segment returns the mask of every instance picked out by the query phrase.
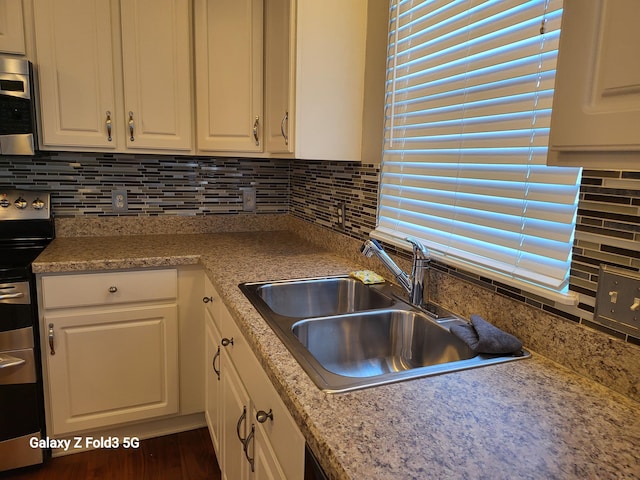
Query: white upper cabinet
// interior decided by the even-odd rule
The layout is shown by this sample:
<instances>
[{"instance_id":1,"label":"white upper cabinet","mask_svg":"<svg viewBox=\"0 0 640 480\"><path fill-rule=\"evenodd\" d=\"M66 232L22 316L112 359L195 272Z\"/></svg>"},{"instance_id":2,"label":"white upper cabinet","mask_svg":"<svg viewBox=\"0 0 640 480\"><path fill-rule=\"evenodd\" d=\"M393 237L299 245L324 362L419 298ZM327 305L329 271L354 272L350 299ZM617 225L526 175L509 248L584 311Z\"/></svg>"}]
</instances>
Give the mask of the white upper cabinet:
<instances>
[{"instance_id":1,"label":"white upper cabinet","mask_svg":"<svg viewBox=\"0 0 640 480\"><path fill-rule=\"evenodd\" d=\"M195 0L195 37L197 120L197 149L210 154L230 152L255 156L279 156L290 158L379 162L381 158L388 9L387 0L325 0L321 2L288 0Z\"/></svg>"},{"instance_id":2,"label":"white upper cabinet","mask_svg":"<svg viewBox=\"0 0 640 480\"><path fill-rule=\"evenodd\" d=\"M97 147L116 149L115 131L111 130L117 122L117 116L121 114L116 105L114 82L112 31L112 13L109 3L104 1L46 0L34 0L34 16L36 28L37 64L39 74L41 126L43 139L42 146Z\"/></svg>"},{"instance_id":3,"label":"white upper cabinet","mask_svg":"<svg viewBox=\"0 0 640 480\"><path fill-rule=\"evenodd\" d=\"M291 135L295 146L295 158L306 159L360 161L368 163L380 163L382 151L386 49L389 3L385 0L326 0L321 2L299 1L296 6L295 57L295 109Z\"/></svg>"},{"instance_id":4,"label":"white upper cabinet","mask_svg":"<svg viewBox=\"0 0 640 480\"><path fill-rule=\"evenodd\" d=\"M290 112L293 113L294 96L292 88L295 84L295 65L293 61L295 54L292 41L296 37L290 32L295 32L295 25L292 21L292 7L295 8L295 3L290 0L264 0L264 52L265 60L264 71L265 93L265 119L264 126L265 148L268 153L291 153L293 149L293 140L290 135Z\"/></svg>"},{"instance_id":5,"label":"white upper cabinet","mask_svg":"<svg viewBox=\"0 0 640 480\"><path fill-rule=\"evenodd\" d=\"M263 152L263 0L195 0L194 7L196 82L197 149L201 152Z\"/></svg>"},{"instance_id":6,"label":"white upper cabinet","mask_svg":"<svg viewBox=\"0 0 640 480\"><path fill-rule=\"evenodd\" d=\"M42 149L59 150L226 155L353 161L379 163L382 150L388 7L388 0L325 0L321 2L290 0L193 0L193 20L190 15L191 0L33 0L35 52L39 83Z\"/></svg>"},{"instance_id":7,"label":"white upper cabinet","mask_svg":"<svg viewBox=\"0 0 640 480\"><path fill-rule=\"evenodd\" d=\"M188 0L129 0L120 2L97 0L34 0L35 43L39 77L43 148L76 150L147 151L167 150L189 154L192 144L192 103L190 45L190 17Z\"/></svg>"},{"instance_id":8,"label":"white upper cabinet","mask_svg":"<svg viewBox=\"0 0 640 480\"><path fill-rule=\"evenodd\" d=\"M24 29L22 0L0 0L0 53L5 53L23 55L25 54L25 38Z\"/></svg>"},{"instance_id":9,"label":"white upper cabinet","mask_svg":"<svg viewBox=\"0 0 640 480\"><path fill-rule=\"evenodd\" d=\"M140 148L178 150L190 150L192 142L192 105L190 39L191 32L188 0L129 0L121 2L122 52L125 115L127 119L127 145L129 149Z\"/></svg>"},{"instance_id":10,"label":"white upper cabinet","mask_svg":"<svg viewBox=\"0 0 640 480\"><path fill-rule=\"evenodd\" d=\"M605 168L638 169L640 165L640 56L638 50L640 43L640 30L637 25L637 20L640 16L640 3L636 0L565 0L562 22L550 136L548 163L554 165L587 166L591 168Z\"/></svg>"}]
</instances>

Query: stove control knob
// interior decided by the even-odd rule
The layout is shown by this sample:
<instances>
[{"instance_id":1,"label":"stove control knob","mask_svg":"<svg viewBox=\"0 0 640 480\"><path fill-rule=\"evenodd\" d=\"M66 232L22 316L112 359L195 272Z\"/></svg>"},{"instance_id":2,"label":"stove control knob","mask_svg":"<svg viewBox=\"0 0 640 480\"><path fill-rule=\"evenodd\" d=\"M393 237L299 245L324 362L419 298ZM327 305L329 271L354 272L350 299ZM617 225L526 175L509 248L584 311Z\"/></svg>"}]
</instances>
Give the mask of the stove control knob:
<instances>
[{"instance_id":1,"label":"stove control knob","mask_svg":"<svg viewBox=\"0 0 640 480\"><path fill-rule=\"evenodd\" d=\"M43 201L38 197L32 202L32 206L35 210L39 210L43 209L45 205L44 201Z\"/></svg>"},{"instance_id":2,"label":"stove control knob","mask_svg":"<svg viewBox=\"0 0 640 480\"><path fill-rule=\"evenodd\" d=\"M25 200L21 197L19 197L14 203L15 207L19 209L24 209L26 208L28 204L26 200Z\"/></svg>"},{"instance_id":3,"label":"stove control knob","mask_svg":"<svg viewBox=\"0 0 640 480\"><path fill-rule=\"evenodd\" d=\"M8 208L11 204L9 200L5 197L0 199L0 207L4 208Z\"/></svg>"}]
</instances>

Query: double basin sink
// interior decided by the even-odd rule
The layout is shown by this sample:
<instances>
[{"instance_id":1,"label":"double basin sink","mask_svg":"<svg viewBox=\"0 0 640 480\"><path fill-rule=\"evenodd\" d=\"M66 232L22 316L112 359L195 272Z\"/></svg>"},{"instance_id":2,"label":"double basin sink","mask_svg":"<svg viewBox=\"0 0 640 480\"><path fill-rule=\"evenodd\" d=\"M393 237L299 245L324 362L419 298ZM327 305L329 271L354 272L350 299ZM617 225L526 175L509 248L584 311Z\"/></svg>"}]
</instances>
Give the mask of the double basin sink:
<instances>
[{"instance_id":1,"label":"double basin sink","mask_svg":"<svg viewBox=\"0 0 640 480\"><path fill-rule=\"evenodd\" d=\"M409 379L466 369L529 357L528 352L510 356L477 355L463 342L449 331L449 326L465 321L435 306L431 312L410 305L394 292L395 287L388 283L369 285L347 276L339 276L241 284L240 288L318 387L327 392L342 392Z\"/></svg>"}]
</instances>

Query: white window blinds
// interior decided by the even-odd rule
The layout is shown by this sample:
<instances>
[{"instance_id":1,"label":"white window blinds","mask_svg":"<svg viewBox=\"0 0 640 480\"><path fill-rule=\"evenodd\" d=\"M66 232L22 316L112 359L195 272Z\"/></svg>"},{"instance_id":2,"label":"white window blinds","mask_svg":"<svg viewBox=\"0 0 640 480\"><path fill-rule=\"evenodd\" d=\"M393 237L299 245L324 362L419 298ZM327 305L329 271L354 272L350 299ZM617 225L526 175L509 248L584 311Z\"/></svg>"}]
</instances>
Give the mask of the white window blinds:
<instances>
[{"instance_id":1,"label":"white window blinds","mask_svg":"<svg viewBox=\"0 0 640 480\"><path fill-rule=\"evenodd\" d=\"M404 238L411 235L422 240L436 259L568 304L576 301L567 288L579 187L580 169L545 166L562 6L562 0L457 0L392 0L390 22L384 160L382 165L377 227L372 236L407 249Z\"/></svg>"}]
</instances>

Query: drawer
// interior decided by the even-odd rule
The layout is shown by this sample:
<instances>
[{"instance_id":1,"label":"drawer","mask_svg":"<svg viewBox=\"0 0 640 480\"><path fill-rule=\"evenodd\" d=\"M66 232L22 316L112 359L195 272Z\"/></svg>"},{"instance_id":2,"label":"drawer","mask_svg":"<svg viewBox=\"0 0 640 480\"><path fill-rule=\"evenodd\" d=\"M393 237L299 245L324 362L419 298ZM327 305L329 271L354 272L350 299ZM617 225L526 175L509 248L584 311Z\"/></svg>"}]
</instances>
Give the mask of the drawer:
<instances>
[{"instance_id":1,"label":"drawer","mask_svg":"<svg viewBox=\"0 0 640 480\"><path fill-rule=\"evenodd\" d=\"M46 276L42 276L42 296L44 308L49 309L74 307L115 305L125 303L173 300L177 298L177 271L173 268L162 270L141 270L122 272L115 272Z\"/></svg>"}]
</instances>

